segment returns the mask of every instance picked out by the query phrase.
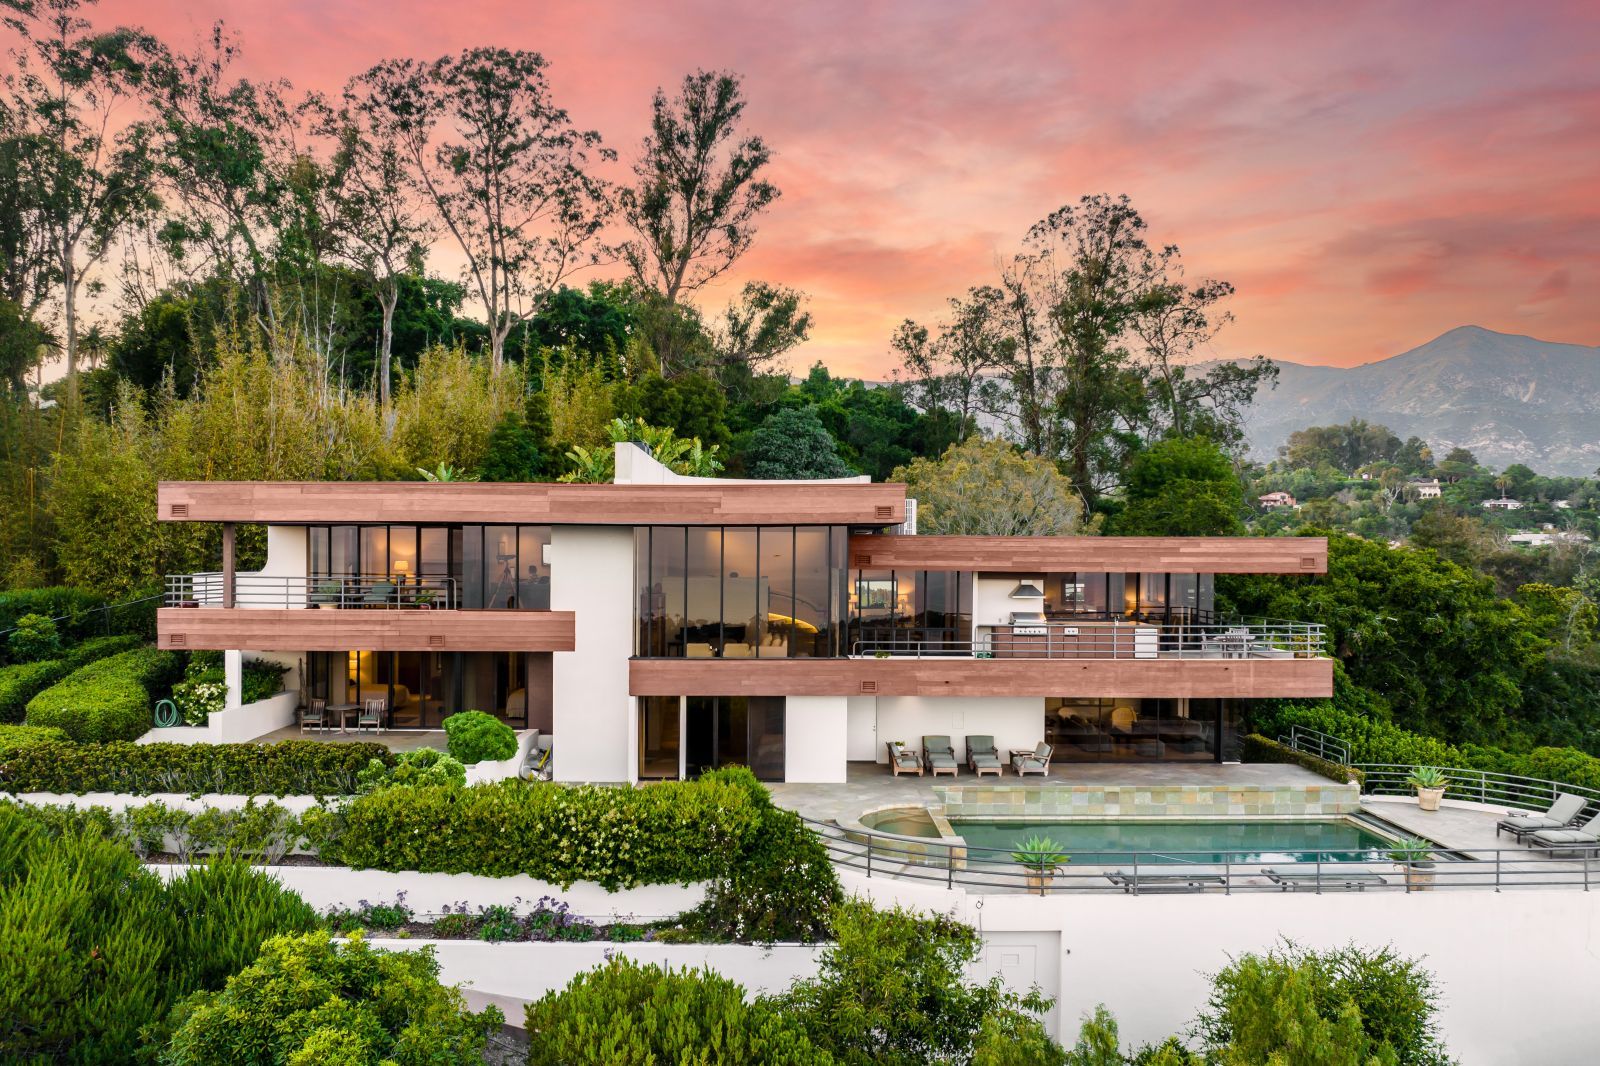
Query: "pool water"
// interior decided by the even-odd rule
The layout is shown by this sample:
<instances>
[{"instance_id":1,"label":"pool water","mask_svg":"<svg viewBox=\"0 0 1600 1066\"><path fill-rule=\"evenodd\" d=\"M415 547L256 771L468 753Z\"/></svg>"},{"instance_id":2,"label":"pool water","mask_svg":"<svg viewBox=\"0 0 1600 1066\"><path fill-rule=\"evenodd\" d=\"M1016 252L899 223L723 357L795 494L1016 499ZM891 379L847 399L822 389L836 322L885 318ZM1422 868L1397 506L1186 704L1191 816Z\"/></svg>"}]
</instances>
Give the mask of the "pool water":
<instances>
[{"instance_id":1,"label":"pool water","mask_svg":"<svg viewBox=\"0 0 1600 1066\"><path fill-rule=\"evenodd\" d=\"M1197 822L1121 821L996 822L952 819L954 831L964 837L969 847L1010 850L1032 836L1047 836L1070 855L1072 864L1099 865L1130 862L1130 852L1137 852L1139 863L1318 862L1372 861L1385 858L1392 840L1348 818L1294 821L1240 820ZM1011 862L1010 855L969 851L969 862Z\"/></svg>"}]
</instances>

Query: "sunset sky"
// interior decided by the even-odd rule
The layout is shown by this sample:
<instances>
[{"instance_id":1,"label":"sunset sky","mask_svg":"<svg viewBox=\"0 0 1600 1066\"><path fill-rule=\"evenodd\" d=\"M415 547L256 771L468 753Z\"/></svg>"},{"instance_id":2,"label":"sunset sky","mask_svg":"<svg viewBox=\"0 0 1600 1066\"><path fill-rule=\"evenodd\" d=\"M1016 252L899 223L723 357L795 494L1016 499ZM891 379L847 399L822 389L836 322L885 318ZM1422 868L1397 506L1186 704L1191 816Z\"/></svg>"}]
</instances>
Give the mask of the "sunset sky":
<instances>
[{"instance_id":1,"label":"sunset sky","mask_svg":"<svg viewBox=\"0 0 1600 1066\"><path fill-rule=\"evenodd\" d=\"M105 0L96 21L138 22L176 46L189 46L219 17L242 36L244 72L326 90L386 56L435 56L478 43L541 51L550 61L555 99L623 154L613 176L622 178L644 131L651 92L697 67L734 70L745 77L748 125L775 149L771 178L784 190L733 281L757 276L809 292L817 326L797 365L821 359L837 372L882 377L892 364L886 340L902 318L936 319L946 297L990 280L1031 222L1088 192L1129 193L1148 221L1152 241L1179 243L1191 270L1234 282L1236 319L1211 353L1350 365L1395 354L1462 323L1581 344L1600 344L1600 3L962 3L925 0L806 3L384 2L377 0ZM726 301L726 286L704 299L713 308Z\"/></svg>"}]
</instances>

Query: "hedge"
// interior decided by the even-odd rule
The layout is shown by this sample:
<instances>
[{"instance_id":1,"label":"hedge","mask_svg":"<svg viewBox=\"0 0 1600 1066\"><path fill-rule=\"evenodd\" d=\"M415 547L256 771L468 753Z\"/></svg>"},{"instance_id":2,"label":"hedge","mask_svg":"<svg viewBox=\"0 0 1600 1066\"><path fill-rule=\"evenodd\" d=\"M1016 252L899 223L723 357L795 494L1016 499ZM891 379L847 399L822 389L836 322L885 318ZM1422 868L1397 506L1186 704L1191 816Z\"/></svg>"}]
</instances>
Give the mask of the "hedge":
<instances>
[{"instance_id":1,"label":"hedge","mask_svg":"<svg viewBox=\"0 0 1600 1066\"><path fill-rule=\"evenodd\" d=\"M125 742L98 744L43 744L0 755L0 791L13 793L42 792L73 794L104 791L145 795L157 792L192 794L212 792L245 795L344 795L355 791L357 775L373 758L392 766L395 757L384 745L373 743L326 743L314 741L288 741L275 744L136 744Z\"/></svg>"},{"instance_id":2,"label":"hedge","mask_svg":"<svg viewBox=\"0 0 1600 1066\"><path fill-rule=\"evenodd\" d=\"M1277 727L1286 730L1294 724L1335 735L1349 746L1352 761L1359 764L1421 765L1465 769L1536 778L1600 791L1600 759L1572 747L1543 747L1521 754L1496 747L1471 744L1458 745L1407 731L1391 723L1345 712L1324 703L1305 707L1285 707L1277 713Z\"/></svg>"},{"instance_id":3,"label":"hedge","mask_svg":"<svg viewBox=\"0 0 1600 1066\"><path fill-rule=\"evenodd\" d=\"M43 744L67 743L69 739L62 730L52 727L43 727L20 725L0 725L0 759L14 751Z\"/></svg>"},{"instance_id":4,"label":"hedge","mask_svg":"<svg viewBox=\"0 0 1600 1066\"><path fill-rule=\"evenodd\" d=\"M97 660L138 647L141 642L139 637L129 635L92 638L66 651L57 659L0 667L0 723L15 723L23 720L27 704L32 698L63 679L76 670Z\"/></svg>"},{"instance_id":5,"label":"hedge","mask_svg":"<svg viewBox=\"0 0 1600 1066\"><path fill-rule=\"evenodd\" d=\"M1243 739L1243 761L1247 763L1273 763L1298 765L1331 780L1343 784L1352 781L1365 788L1365 774L1358 769L1296 750L1259 734L1248 734Z\"/></svg>"},{"instance_id":6,"label":"hedge","mask_svg":"<svg viewBox=\"0 0 1600 1066\"><path fill-rule=\"evenodd\" d=\"M354 868L478 874L492 876L523 874L567 886L578 880L596 881L609 889L645 884L687 883L720 877L752 842L762 815L744 788L719 778L631 787L530 785L516 780L467 788L431 787L385 789L352 799L344 811L344 828L336 843L337 860Z\"/></svg>"},{"instance_id":7,"label":"hedge","mask_svg":"<svg viewBox=\"0 0 1600 1066\"><path fill-rule=\"evenodd\" d=\"M141 647L85 665L29 701L25 714L27 724L61 727L76 742L103 742L135 739L151 729L151 708L157 700L166 696L181 673L183 659L176 653Z\"/></svg>"}]
</instances>

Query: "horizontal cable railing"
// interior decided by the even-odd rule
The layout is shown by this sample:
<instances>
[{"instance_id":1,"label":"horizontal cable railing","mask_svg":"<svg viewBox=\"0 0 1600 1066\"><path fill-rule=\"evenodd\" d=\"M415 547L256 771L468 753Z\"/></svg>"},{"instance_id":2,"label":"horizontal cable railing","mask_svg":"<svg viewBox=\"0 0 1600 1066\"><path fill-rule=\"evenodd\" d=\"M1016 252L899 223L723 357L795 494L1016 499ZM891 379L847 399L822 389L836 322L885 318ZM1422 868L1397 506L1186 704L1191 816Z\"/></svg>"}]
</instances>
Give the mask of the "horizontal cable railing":
<instances>
[{"instance_id":1,"label":"horizontal cable railing","mask_svg":"<svg viewBox=\"0 0 1600 1066\"><path fill-rule=\"evenodd\" d=\"M1235 658L1316 658L1326 654L1325 627L1312 623L1263 621L1231 624L1164 624L1050 623L976 626L971 639L945 635L949 631L883 628L863 630L852 644L853 656L936 658L943 657L1078 659Z\"/></svg>"},{"instance_id":2,"label":"horizontal cable railing","mask_svg":"<svg viewBox=\"0 0 1600 1066\"><path fill-rule=\"evenodd\" d=\"M1383 847L1317 850L1310 859L1286 855L1279 860L1255 851L1096 851L1067 856L1054 869L1032 870L1015 857L1015 849L984 848L935 838L919 839L885 835L803 819L820 839L833 865L872 877L906 879L977 891L1011 891L1043 895L1077 891L1120 891L1132 894L1179 892L1394 891L1414 892L1447 889L1600 888L1600 848L1591 848L1570 859L1527 847L1477 851L1465 856L1442 848L1422 854L1392 854Z\"/></svg>"},{"instance_id":3,"label":"horizontal cable railing","mask_svg":"<svg viewBox=\"0 0 1600 1066\"><path fill-rule=\"evenodd\" d=\"M1292 748L1341 765L1350 765L1350 757L1348 745L1338 738L1326 733L1296 725L1292 726L1289 733L1278 738L1280 743Z\"/></svg>"},{"instance_id":4,"label":"horizontal cable railing","mask_svg":"<svg viewBox=\"0 0 1600 1066\"><path fill-rule=\"evenodd\" d=\"M234 606L252 608L322 608L452 609L460 606L455 579L449 577L376 575L355 577L331 575L284 576L253 574L234 575ZM225 604L225 576L218 572L166 576L164 605L168 607L217 607Z\"/></svg>"}]
</instances>

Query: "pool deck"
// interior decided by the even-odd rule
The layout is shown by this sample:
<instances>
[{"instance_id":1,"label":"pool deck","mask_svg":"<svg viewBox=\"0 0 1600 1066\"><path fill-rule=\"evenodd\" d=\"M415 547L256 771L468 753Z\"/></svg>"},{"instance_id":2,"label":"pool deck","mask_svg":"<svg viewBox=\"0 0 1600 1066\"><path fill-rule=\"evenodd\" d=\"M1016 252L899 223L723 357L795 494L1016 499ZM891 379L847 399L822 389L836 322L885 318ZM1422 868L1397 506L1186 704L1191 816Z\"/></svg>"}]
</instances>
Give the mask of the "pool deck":
<instances>
[{"instance_id":1,"label":"pool deck","mask_svg":"<svg viewBox=\"0 0 1600 1066\"><path fill-rule=\"evenodd\" d=\"M775 802L817 821L857 818L864 811L895 805L931 806L939 802L932 785L977 784L1046 789L1068 785L1101 785L1220 786L1244 784L1262 786L1321 784L1327 779L1291 764L1218 764L1214 763L1122 764L1054 764L1048 777L985 776L980 782L967 772L955 778L891 774L886 765L867 762L850 762L845 783L823 784L770 784Z\"/></svg>"}]
</instances>

